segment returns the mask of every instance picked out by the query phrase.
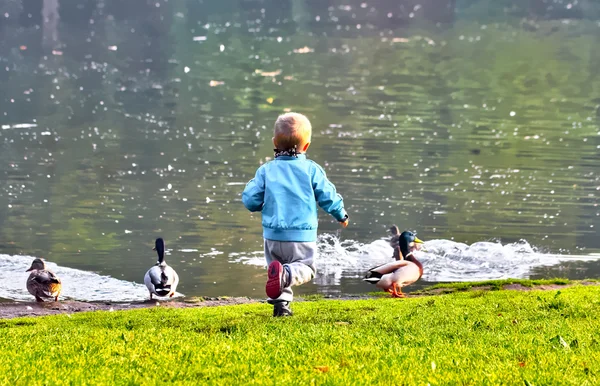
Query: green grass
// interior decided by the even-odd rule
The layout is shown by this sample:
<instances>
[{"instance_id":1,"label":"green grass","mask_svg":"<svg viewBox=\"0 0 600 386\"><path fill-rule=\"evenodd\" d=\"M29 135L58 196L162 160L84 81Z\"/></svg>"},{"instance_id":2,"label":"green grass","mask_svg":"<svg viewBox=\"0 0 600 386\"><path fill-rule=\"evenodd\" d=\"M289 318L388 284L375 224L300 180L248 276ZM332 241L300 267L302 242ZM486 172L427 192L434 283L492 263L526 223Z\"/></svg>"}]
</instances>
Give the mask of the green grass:
<instances>
[{"instance_id":1,"label":"green grass","mask_svg":"<svg viewBox=\"0 0 600 386\"><path fill-rule=\"evenodd\" d=\"M600 384L600 286L575 286L557 291L473 291L417 298L340 301L318 300L293 304L294 316L290 318L272 318L269 304L257 304L191 309L157 308L118 312L99 312L0 321L0 342L3 359L0 363L0 384L256 384L368 384L447 385L524 384L539 385L562 384Z\"/></svg>"}]
</instances>

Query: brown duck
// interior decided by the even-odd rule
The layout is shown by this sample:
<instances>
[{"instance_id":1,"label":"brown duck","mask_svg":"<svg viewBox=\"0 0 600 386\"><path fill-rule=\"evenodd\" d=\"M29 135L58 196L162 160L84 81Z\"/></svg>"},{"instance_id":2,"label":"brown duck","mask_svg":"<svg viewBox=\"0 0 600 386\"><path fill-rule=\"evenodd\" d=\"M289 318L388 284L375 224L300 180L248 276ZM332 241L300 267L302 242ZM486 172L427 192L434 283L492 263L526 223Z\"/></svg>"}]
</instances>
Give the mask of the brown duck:
<instances>
[{"instance_id":1,"label":"brown duck","mask_svg":"<svg viewBox=\"0 0 600 386\"><path fill-rule=\"evenodd\" d=\"M36 258L32 263L30 268L26 271L31 273L27 281L27 290L35 297L37 302L43 302L45 298L54 298L54 301L58 301L58 297L61 291L62 287L60 279L52 272L46 269L44 259Z\"/></svg>"}]
</instances>

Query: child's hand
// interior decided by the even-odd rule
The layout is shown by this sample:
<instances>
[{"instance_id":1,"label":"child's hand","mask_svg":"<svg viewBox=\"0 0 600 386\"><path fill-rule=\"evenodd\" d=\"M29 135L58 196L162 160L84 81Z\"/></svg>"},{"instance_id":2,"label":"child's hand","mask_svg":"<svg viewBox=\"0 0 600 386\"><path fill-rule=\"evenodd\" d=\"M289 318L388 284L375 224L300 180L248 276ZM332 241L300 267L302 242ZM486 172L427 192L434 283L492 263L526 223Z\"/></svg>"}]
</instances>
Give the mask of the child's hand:
<instances>
[{"instance_id":1,"label":"child's hand","mask_svg":"<svg viewBox=\"0 0 600 386\"><path fill-rule=\"evenodd\" d=\"M346 228L348 226L349 222L348 216L346 216L344 220L340 221L340 226L341 224L342 228Z\"/></svg>"}]
</instances>

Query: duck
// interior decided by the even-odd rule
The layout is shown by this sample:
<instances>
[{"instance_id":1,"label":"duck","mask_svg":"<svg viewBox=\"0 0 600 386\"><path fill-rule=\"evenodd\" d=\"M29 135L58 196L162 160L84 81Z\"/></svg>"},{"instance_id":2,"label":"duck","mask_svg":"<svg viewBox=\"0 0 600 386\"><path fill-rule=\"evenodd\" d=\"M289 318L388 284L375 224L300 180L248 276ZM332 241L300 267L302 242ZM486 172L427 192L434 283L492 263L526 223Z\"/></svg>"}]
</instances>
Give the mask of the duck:
<instances>
[{"instance_id":1,"label":"duck","mask_svg":"<svg viewBox=\"0 0 600 386\"><path fill-rule=\"evenodd\" d=\"M423 266L414 256L413 252L419 250L423 242L413 232L407 231L400 233L398 227L395 225L391 227L392 238L390 243L394 249L394 261L372 268L368 271L363 280L375 285L384 290L390 292L391 296L395 298L404 298L401 288L412 284L420 279L423 273Z\"/></svg>"},{"instance_id":2,"label":"duck","mask_svg":"<svg viewBox=\"0 0 600 386\"><path fill-rule=\"evenodd\" d=\"M44 260L40 258L35 258L30 267L26 272L31 272L27 280L26 286L29 293L33 295L37 302L44 302L44 298L54 298L54 301L57 301L62 289L62 284L60 279L52 272L47 269Z\"/></svg>"},{"instance_id":3,"label":"duck","mask_svg":"<svg viewBox=\"0 0 600 386\"><path fill-rule=\"evenodd\" d=\"M164 259L165 244L163 238L157 238L155 241L155 247L152 249L157 252L158 260L156 264L147 271L144 277L144 282L150 293L150 300L152 300L154 295L161 297L174 297L179 281L178 275L172 267L168 266Z\"/></svg>"}]
</instances>

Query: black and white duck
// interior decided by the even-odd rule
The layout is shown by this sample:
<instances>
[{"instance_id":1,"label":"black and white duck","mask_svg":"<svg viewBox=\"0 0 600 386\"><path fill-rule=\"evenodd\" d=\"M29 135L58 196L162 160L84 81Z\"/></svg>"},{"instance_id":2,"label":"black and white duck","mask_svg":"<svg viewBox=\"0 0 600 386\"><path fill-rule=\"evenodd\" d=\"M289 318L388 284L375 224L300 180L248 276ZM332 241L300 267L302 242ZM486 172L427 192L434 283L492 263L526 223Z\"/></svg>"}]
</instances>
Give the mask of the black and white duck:
<instances>
[{"instance_id":1,"label":"black and white duck","mask_svg":"<svg viewBox=\"0 0 600 386\"><path fill-rule=\"evenodd\" d=\"M172 297L175 295L177 286L179 282L179 277L173 268L167 265L164 259L165 246L162 238L157 238L155 242L155 246L154 250L158 253L158 260L156 264L147 271L144 278L144 282L150 293L150 299L152 300L153 295L161 297Z\"/></svg>"},{"instance_id":2,"label":"black and white duck","mask_svg":"<svg viewBox=\"0 0 600 386\"><path fill-rule=\"evenodd\" d=\"M37 258L33 260L30 268L25 272L31 272L26 283L27 290L33 295L38 302L43 302L45 298L54 298L54 301L58 301L58 296L60 295L62 288L61 280L52 272L46 268L44 260L40 258Z\"/></svg>"},{"instance_id":3,"label":"black and white duck","mask_svg":"<svg viewBox=\"0 0 600 386\"><path fill-rule=\"evenodd\" d=\"M421 278L423 271L423 266L414 256L413 252L419 250L423 242L417 238L415 234L409 231L405 231L400 234L398 227L394 225L391 229L392 235L391 245L394 249L394 255L395 261L384 264L370 269L363 280L373 284L382 289L391 293L392 297L401 298L406 296L401 292L401 288L412 284Z\"/></svg>"}]
</instances>

